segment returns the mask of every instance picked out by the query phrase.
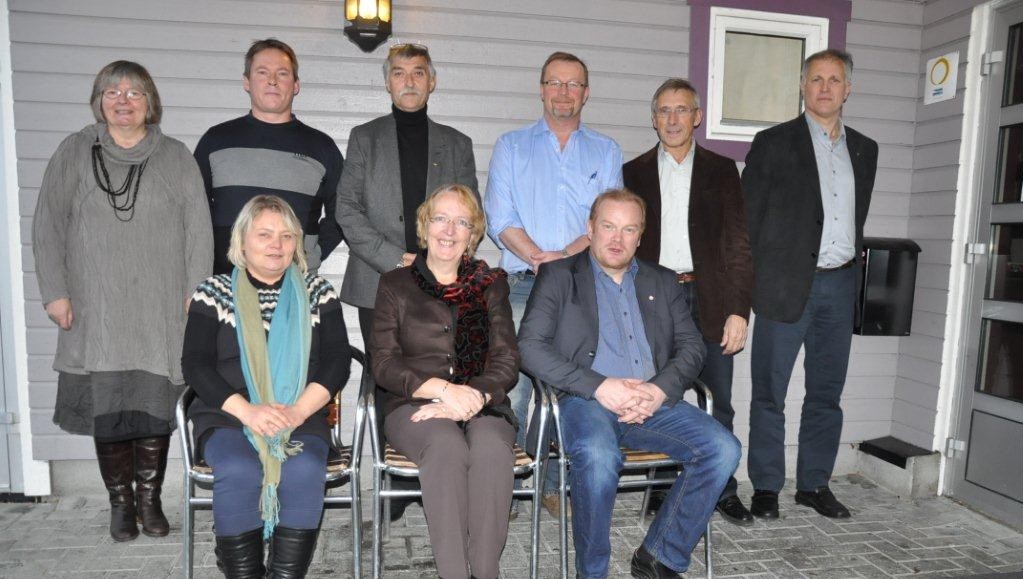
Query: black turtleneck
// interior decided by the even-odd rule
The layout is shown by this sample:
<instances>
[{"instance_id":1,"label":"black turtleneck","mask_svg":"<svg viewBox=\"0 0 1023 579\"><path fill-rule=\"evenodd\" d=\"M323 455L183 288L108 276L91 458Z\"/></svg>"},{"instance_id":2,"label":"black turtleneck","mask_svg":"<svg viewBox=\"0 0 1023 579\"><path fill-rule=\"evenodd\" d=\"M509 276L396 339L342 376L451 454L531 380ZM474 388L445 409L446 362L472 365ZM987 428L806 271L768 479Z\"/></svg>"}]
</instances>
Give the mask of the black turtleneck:
<instances>
[{"instance_id":1,"label":"black turtleneck","mask_svg":"<svg viewBox=\"0 0 1023 579\"><path fill-rule=\"evenodd\" d=\"M416 210L426 197L426 184L428 168L428 127L426 106L415 112L402 111L392 104L392 113L396 122L403 205L403 220L405 232L406 251L413 253L418 251L416 228Z\"/></svg>"}]
</instances>

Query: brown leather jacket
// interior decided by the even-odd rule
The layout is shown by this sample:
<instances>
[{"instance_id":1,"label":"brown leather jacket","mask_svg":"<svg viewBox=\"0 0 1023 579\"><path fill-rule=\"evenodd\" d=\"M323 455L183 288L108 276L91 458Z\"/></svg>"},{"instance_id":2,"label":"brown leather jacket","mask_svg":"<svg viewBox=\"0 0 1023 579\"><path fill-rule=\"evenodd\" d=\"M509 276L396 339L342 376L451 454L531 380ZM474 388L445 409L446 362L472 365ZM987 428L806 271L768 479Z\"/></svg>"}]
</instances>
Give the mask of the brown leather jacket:
<instances>
[{"instance_id":1,"label":"brown leather jacket","mask_svg":"<svg viewBox=\"0 0 1023 579\"><path fill-rule=\"evenodd\" d=\"M412 398L412 393L431 377L448 377L455 350L455 310L445 303L421 291L407 267L393 270L382 275L378 287L374 312L373 330L369 346L373 376L377 385L378 405L382 406L384 416L403 404L426 404L429 400ZM507 417L512 416L506 394L516 384L520 361L509 297L509 288L506 278L500 277L491 284L485 292L490 324L489 346L485 372L469 380L468 384L481 392L490 394L491 399L482 412L498 414Z\"/></svg>"}]
</instances>

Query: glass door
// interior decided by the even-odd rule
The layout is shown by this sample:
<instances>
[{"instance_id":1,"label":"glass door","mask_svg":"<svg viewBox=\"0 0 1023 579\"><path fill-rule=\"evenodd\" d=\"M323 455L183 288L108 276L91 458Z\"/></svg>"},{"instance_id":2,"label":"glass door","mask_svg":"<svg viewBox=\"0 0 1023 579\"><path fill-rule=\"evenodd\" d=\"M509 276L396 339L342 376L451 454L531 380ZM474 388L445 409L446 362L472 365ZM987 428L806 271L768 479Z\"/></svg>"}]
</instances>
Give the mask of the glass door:
<instances>
[{"instance_id":1,"label":"glass door","mask_svg":"<svg viewBox=\"0 0 1023 579\"><path fill-rule=\"evenodd\" d=\"M964 326L968 354L958 389L963 393L953 440L963 442L950 463L953 473L950 490L954 497L980 510L1017 527L1023 527L1023 417L1023 6L1017 5L994 13L991 51L1003 51L1004 62L991 68L984 111L983 174L975 242L985 247L987 258L974 261L968 321Z\"/></svg>"}]
</instances>

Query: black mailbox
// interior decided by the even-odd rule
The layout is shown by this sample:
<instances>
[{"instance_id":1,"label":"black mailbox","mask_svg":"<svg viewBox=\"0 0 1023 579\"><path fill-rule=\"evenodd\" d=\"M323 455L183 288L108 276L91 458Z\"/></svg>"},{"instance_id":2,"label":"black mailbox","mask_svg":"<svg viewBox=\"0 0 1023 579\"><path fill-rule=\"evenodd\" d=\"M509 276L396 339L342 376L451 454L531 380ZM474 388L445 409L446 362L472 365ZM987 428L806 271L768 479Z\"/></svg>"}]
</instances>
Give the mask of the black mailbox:
<instances>
[{"instance_id":1,"label":"black mailbox","mask_svg":"<svg viewBox=\"0 0 1023 579\"><path fill-rule=\"evenodd\" d=\"M885 336L902 336L910 334L918 257L921 247L912 240L893 238L864 238L864 255L862 277L859 292L854 333L862 335Z\"/></svg>"}]
</instances>

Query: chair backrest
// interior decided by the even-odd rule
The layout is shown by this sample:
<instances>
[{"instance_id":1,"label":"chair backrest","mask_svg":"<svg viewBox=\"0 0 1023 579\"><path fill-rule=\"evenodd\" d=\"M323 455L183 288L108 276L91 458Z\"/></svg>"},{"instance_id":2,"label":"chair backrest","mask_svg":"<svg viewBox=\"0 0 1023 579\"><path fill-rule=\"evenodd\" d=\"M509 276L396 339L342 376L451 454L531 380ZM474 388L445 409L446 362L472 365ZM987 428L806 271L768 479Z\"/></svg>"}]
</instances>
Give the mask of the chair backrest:
<instances>
[{"instance_id":1,"label":"chair backrest","mask_svg":"<svg viewBox=\"0 0 1023 579\"><path fill-rule=\"evenodd\" d=\"M375 464L383 464L384 458L384 449L379 437L378 422L375 406L375 384L370 376L365 376L360 386L360 397L367 421L372 452ZM540 432L544 432L548 427L550 406L547 393L541 382L535 379L531 381L533 389L535 402L540 411L537 421L537 425ZM540 456L543 437L538 436L531 454L535 457ZM521 423L518 428L526 428Z\"/></svg>"},{"instance_id":2,"label":"chair backrest","mask_svg":"<svg viewBox=\"0 0 1023 579\"><path fill-rule=\"evenodd\" d=\"M182 447L182 455L184 470L186 473L190 472L194 464L195 457L194 450L194 443L190 424L187 418L187 409L195 399L197 395L191 387L186 387L184 391L179 397L176 403L175 410L175 421Z\"/></svg>"},{"instance_id":3,"label":"chair backrest","mask_svg":"<svg viewBox=\"0 0 1023 579\"><path fill-rule=\"evenodd\" d=\"M551 409L551 420L553 421L557 439L558 448L565 448L561 429L560 408L558 401L558 394L555 388L537 379L536 382L540 383L542 391L545 393ZM699 379L694 379L692 383L686 388L686 391L691 390L696 394L697 402L697 406L706 413L712 415L713 397L712 393L708 386Z\"/></svg>"},{"instance_id":4,"label":"chair backrest","mask_svg":"<svg viewBox=\"0 0 1023 579\"><path fill-rule=\"evenodd\" d=\"M366 355L360 349L350 346L351 360L359 365L360 377L360 394L356 401L355 419L352 437L352 445L353 453L361 449L362 435L365 419L365 411L361 403L361 386L365 379L367 371L366 364ZM331 426L331 443L334 448L339 449L344 446L342 423L340 419L342 388L334 397L333 401L338 407L338 420ZM353 364L352 373L354 374L355 369Z\"/></svg>"},{"instance_id":5,"label":"chair backrest","mask_svg":"<svg viewBox=\"0 0 1023 579\"><path fill-rule=\"evenodd\" d=\"M187 410L198 395L191 387L187 387L178 399L175 408L175 421L182 447L182 454L185 472L191 471L196 461L196 450L190 422L187 417ZM365 421L365 410L362 404L357 403L352 439L353 456L361 452L362 434ZM361 378L360 383L360 396L361 401L361 385L366 382L366 373L365 354L357 348L350 347L351 359L359 364ZM341 421L339 420L331 427L331 441L333 448L339 449L344 445ZM333 403L340 405L342 391L340 389L333 399Z\"/></svg>"},{"instance_id":6,"label":"chair backrest","mask_svg":"<svg viewBox=\"0 0 1023 579\"><path fill-rule=\"evenodd\" d=\"M557 447L561 449L565 448L561 427L560 407L557 390L553 387L542 380L534 380L538 383L545 396L550 409L550 420L556 439ZM538 442L537 447L539 449L542 443ZM550 433L548 432L548 437L540 437L544 439L549 438Z\"/></svg>"}]
</instances>

